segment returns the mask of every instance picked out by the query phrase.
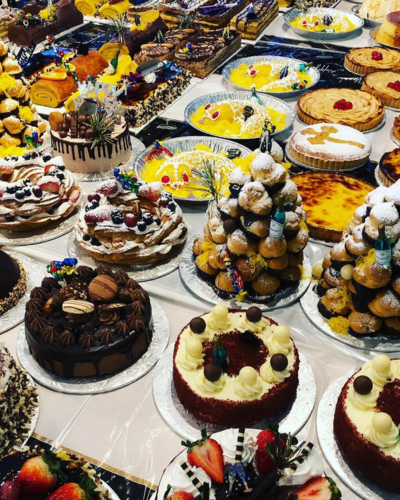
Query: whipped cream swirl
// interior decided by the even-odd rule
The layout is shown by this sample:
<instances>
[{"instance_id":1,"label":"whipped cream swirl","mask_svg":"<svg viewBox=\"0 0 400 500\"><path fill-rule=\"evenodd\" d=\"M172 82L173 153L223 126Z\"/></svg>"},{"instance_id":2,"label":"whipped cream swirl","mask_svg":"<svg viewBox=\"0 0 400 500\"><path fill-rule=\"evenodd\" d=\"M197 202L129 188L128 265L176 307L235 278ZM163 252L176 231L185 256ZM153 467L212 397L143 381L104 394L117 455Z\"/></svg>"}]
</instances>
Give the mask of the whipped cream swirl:
<instances>
[{"instance_id":1,"label":"whipped cream swirl","mask_svg":"<svg viewBox=\"0 0 400 500\"><path fill-rule=\"evenodd\" d=\"M204 375L204 371L201 371L198 376L197 381L197 385L199 389L205 393L212 394L220 391L224 388L226 381L226 375L224 374L215 382L208 381Z\"/></svg>"},{"instance_id":2,"label":"whipped cream swirl","mask_svg":"<svg viewBox=\"0 0 400 500\"><path fill-rule=\"evenodd\" d=\"M376 387L373 387L370 393L366 395L362 395L356 392L352 385L348 393L348 399L351 404L356 408L360 410L367 410L375 408L379 393Z\"/></svg>"},{"instance_id":3,"label":"whipped cream swirl","mask_svg":"<svg viewBox=\"0 0 400 500\"><path fill-rule=\"evenodd\" d=\"M203 342L210 340L210 332L207 327L206 328L203 332L199 334L195 333L189 328L187 332L188 338L191 339L195 339L200 341Z\"/></svg>"},{"instance_id":4,"label":"whipped cream swirl","mask_svg":"<svg viewBox=\"0 0 400 500\"><path fill-rule=\"evenodd\" d=\"M273 334L267 339L267 344L270 355L279 354L279 353L287 355L291 352L293 347L292 342L290 338L286 341L279 341L275 338Z\"/></svg>"},{"instance_id":5,"label":"whipped cream swirl","mask_svg":"<svg viewBox=\"0 0 400 500\"><path fill-rule=\"evenodd\" d=\"M256 382L252 385L241 382L239 377L236 378L234 385L234 389L237 395L244 398L250 398L258 396L262 390L262 383L259 376L257 376Z\"/></svg>"},{"instance_id":6,"label":"whipped cream swirl","mask_svg":"<svg viewBox=\"0 0 400 500\"><path fill-rule=\"evenodd\" d=\"M287 368L281 372L273 370L269 358L261 367L260 372L262 379L268 383L282 383L285 379L290 377L290 373Z\"/></svg>"},{"instance_id":7,"label":"whipped cream swirl","mask_svg":"<svg viewBox=\"0 0 400 500\"><path fill-rule=\"evenodd\" d=\"M388 433L377 432L371 424L366 428L365 435L370 441L376 445L381 448L388 448L393 446L397 444L399 440L399 429L392 421L392 427Z\"/></svg>"},{"instance_id":8,"label":"whipped cream swirl","mask_svg":"<svg viewBox=\"0 0 400 500\"><path fill-rule=\"evenodd\" d=\"M170 484L172 488L172 492L180 491L184 491L191 494L193 497L197 498L199 494L198 490L193 484L186 474L177 462L170 470L170 476L168 479L168 484ZM211 495L210 496L211 499L215 499L212 488L211 480L207 474L205 473L203 469L193 466L192 470L196 476L202 484L209 483Z\"/></svg>"},{"instance_id":9,"label":"whipped cream swirl","mask_svg":"<svg viewBox=\"0 0 400 500\"><path fill-rule=\"evenodd\" d=\"M238 322L237 326L239 330L255 332L260 332L264 331L265 327L265 321L263 318L259 321L257 322L253 322L249 321L245 313L243 314L242 314Z\"/></svg>"},{"instance_id":10,"label":"whipped cream swirl","mask_svg":"<svg viewBox=\"0 0 400 500\"><path fill-rule=\"evenodd\" d=\"M372 366L372 361L368 361L363 367L359 375L366 375L372 380L373 384L379 387L383 387L386 383L388 379L392 378L392 373L390 369L389 373L379 372Z\"/></svg>"},{"instance_id":11,"label":"whipped cream swirl","mask_svg":"<svg viewBox=\"0 0 400 500\"><path fill-rule=\"evenodd\" d=\"M223 452L225 462L231 463L235 463L236 450L236 446L238 434L238 429L228 429L220 433L213 435L213 438L222 446ZM249 436L248 432L246 430L245 434L244 445L242 456L242 462L246 464L250 463L254 458L256 449L256 445L253 437Z\"/></svg>"},{"instance_id":12,"label":"whipped cream swirl","mask_svg":"<svg viewBox=\"0 0 400 500\"><path fill-rule=\"evenodd\" d=\"M196 368L204 363L204 353L197 357L193 356L192 356L185 352L179 360L179 363L184 369L189 370L193 370L198 369Z\"/></svg>"},{"instance_id":13,"label":"whipped cream swirl","mask_svg":"<svg viewBox=\"0 0 400 500\"><path fill-rule=\"evenodd\" d=\"M231 325L231 323L230 314L228 314L226 318L221 319L217 320L214 316L212 312L211 312L206 320L207 328L211 330L218 331L225 331L229 329Z\"/></svg>"}]
</instances>

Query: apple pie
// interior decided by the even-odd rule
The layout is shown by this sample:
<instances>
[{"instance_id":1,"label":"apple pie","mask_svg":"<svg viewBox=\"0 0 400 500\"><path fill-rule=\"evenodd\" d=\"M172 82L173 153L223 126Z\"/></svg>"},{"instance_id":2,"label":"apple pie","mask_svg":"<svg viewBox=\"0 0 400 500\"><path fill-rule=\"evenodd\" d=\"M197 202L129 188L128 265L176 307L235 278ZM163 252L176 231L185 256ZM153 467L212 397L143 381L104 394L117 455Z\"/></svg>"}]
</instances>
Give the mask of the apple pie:
<instances>
[{"instance_id":1,"label":"apple pie","mask_svg":"<svg viewBox=\"0 0 400 500\"><path fill-rule=\"evenodd\" d=\"M387 106L390 107L400 109L400 75L397 73L389 71L380 71L367 75L364 79L362 90L364 90L375 96Z\"/></svg>"},{"instance_id":2,"label":"apple pie","mask_svg":"<svg viewBox=\"0 0 400 500\"><path fill-rule=\"evenodd\" d=\"M400 53L399 51L381 47L364 47L362 48L355 48L349 51L345 56L344 65L347 69L357 74L364 75L378 71L388 70L389 71L400 71Z\"/></svg>"}]
</instances>

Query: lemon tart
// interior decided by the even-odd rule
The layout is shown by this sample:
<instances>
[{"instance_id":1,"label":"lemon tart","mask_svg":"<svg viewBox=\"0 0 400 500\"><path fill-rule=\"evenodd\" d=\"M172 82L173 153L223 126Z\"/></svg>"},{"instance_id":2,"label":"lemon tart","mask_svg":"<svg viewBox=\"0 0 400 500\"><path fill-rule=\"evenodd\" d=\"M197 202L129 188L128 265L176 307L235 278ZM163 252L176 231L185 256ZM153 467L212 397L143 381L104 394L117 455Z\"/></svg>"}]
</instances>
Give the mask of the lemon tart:
<instances>
[{"instance_id":1,"label":"lemon tart","mask_svg":"<svg viewBox=\"0 0 400 500\"><path fill-rule=\"evenodd\" d=\"M400 148L396 148L394 151L388 152L384 154L380 161L378 172L378 177L382 184L388 187L395 183L396 181L400 179Z\"/></svg>"},{"instance_id":2,"label":"lemon tart","mask_svg":"<svg viewBox=\"0 0 400 500\"><path fill-rule=\"evenodd\" d=\"M383 103L370 93L364 91L344 88L332 88L328 89L320 89L309 92L300 97L297 106L297 114L300 120L309 125L319 123L335 123L350 126L358 130L363 132L371 130L378 126L383 121L385 114L385 109Z\"/></svg>"},{"instance_id":3,"label":"lemon tart","mask_svg":"<svg viewBox=\"0 0 400 500\"><path fill-rule=\"evenodd\" d=\"M364 79L362 89L372 94L385 104L386 106L398 109L400 108L400 75L397 73L389 71L380 71L367 75Z\"/></svg>"},{"instance_id":4,"label":"lemon tart","mask_svg":"<svg viewBox=\"0 0 400 500\"><path fill-rule=\"evenodd\" d=\"M326 170L343 170L355 168L363 164L368 158L371 152L371 144L365 135L357 130L347 126L331 124L317 124L308 126L293 134L289 142L290 154L291 158L311 167Z\"/></svg>"},{"instance_id":5,"label":"lemon tart","mask_svg":"<svg viewBox=\"0 0 400 500\"><path fill-rule=\"evenodd\" d=\"M309 229L309 235L313 238L328 242L337 242L341 240L342 233L347 226L356 208L363 204L366 195L373 190L373 186L358 178L329 172L311 172L294 176L292 179L297 186L298 192L301 196L304 209L307 215L307 225Z\"/></svg>"},{"instance_id":6,"label":"lemon tart","mask_svg":"<svg viewBox=\"0 0 400 500\"><path fill-rule=\"evenodd\" d=\"M344 65L347 69L357 74L364 75L378 71L389 70L396 71L400 71L400 53L396 50L380 47L364 47L362 48L355 48L349 51L345 56Z\"/></svg>"}]
</instances>

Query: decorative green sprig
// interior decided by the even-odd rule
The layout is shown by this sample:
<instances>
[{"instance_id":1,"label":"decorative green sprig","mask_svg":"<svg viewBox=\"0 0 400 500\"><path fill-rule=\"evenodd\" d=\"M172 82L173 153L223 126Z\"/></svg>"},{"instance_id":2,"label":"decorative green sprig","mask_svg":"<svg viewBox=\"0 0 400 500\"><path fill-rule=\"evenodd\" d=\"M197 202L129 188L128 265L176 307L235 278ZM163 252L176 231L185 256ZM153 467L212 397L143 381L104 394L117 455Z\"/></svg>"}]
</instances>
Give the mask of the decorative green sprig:
<instances>
[{"instance_id":1,"label":"decorative green sprig","mask_svg":"<svg viewBox=\"0 0 400 500\"><path fill-rule=\"evenodd\" d=\"M129 29L130 27L128 22L127 13L121 14L118 13L116 16L107 18L111 21L112 25L112 31L116 32L117 38L121 43L125 43L125 34Z\"/></svg>"},{"instance_id":2,"label":"decorative green sprig","mask_svg":"<svg viewBox=\"0 0 400 500\"><path fill-rule=\"evenodd\" d=\"M112 133L114 129L115 125L115 120L113 116L105 113L101 113L97 112L89 117L89 125L93 132L93 143L92 148L94 148L97 144L102 143L106 143L113 144Z\"/></svg>"},{"instance_id":3,"label":"decorative green sprig","mask_svg":"<svg viewBox=\"0 0 400 500\"><path fill-rule=\"evenodd\" d=\"M194 181L199 187L192 188L202 193L200 196L201 199L211 198L218 202L222 194L222 190L224 185L224 176L216 172L215 165L215 161L211 162L207 160L203 162L204 168L200 170L196 169L192 169L192 173L194 178Z\"/></svg>"}]
</instances>

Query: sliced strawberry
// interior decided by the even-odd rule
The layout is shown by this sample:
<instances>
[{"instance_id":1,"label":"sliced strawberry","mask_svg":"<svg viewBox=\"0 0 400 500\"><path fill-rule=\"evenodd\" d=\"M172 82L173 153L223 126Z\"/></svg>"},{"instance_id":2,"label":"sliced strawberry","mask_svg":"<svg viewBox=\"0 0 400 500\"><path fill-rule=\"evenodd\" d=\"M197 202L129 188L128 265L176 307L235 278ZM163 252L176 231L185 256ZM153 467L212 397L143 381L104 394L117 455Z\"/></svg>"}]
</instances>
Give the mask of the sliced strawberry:
<instances>
[{"instance_id":1,"label":"sliced strawberry","mask_svg":"<svg viewBox=\"0 0 400 500\"><path fill-rule=\"evenodd\" d=\"M333 480L328 477L316 477L308 481L297 491L292 495L298 500L338 500L342 497L340 491Z\"/></svg>"},{"instance_id":2,"label":"sliced strawberry","mask_svg":"<svg viewBox=\"0 0 400 500\"><path fill-rule=\"evenodd\" d=\"M272 443L276 448L276 437L273 431L267 430L263 430L258 434L257 439L257 446L256 457L258 469L260 474L264 475L273 470L276 469L276 465L274 461L268 453L265 448L268 443ZM285 442L282 438L282 445L285 446Z\"/></svg>"},{"instance_id":3,"label":"sliced strawberry","mask_svg":"<svg viewBox=\"0 0 400 500\"><path fill-rule=\"evenodd\" d=\"M160 197L160 196L163 191L163 187L161 182L154 182L149 184L141 186L139 189L138 194L148 199L153 203L157 202Z\"/></svg>"},{"instance_id":4,"label":"sliced strawberry","mask_svg":"<svg viewBox=\"0 0 400 500\"><path fill-rule=\"evenodd\" d=\"M18 476L18 483L20 487L23 499L38 495L42 495L50 493L57 485L58 477L62 478L66 475L60 470L60 460L58 460L52 452L45 452L43 455L29 459L24 463Z\"/></svg>"},{"instance_id":5,"label":"sliced strawberry","mask_svg":"<svg viewBox=\"0 0 400 500\"><path fill-rule=\"evenodd\" d=\"M55 177L51 176L44 176L39 180L37 184L42 190L43 191L53 193L58 193L60 189L60 184L59 180Z\"/></svg>"},{"instance_id":6,"label":"sliced strawberry","mask_svg":"<svg viewBox=\"0 0 400 500\"><path fill-rule=\"evenodd\" d=\"M57 168L57 165L53 164L49 163L51 164L47 164L44 169L45 173L48 174L53 167Z\"/></svg>"},{"instance_id":7,"label":"sliced strawberry","mask_svg":"<svg viewBox=\"0 0 400 500\"><path fill-rule=\"evenodd\" d=\"M68 196L68 200L71 205L75 205L78 204L82 196L82 191L81 193L80 189L74 189Z\"/></svg>"},{"instance_id":8,"label":"sliced strawberry","mask_svg":"<svg viewBox=\"0 0 400 500\"><path fill-rule=\"evenodd\" d=\"M219 443L213 439L209 438L205 429L202 430L202 439L193 443L189 441L183 442L181 443L188 448L188 454L187 456L189 464L203 469L211 479L220 484L224 483L223 482L224 471L223 452Z\"/></svg>"},{"instance_id":9,"label":"sliced strawberry","mask_svg":"<svg viewBox=\"0 0 400 500\"><path fill-rule=\"evenodd\" d=\"M96 193L99 193L104 195L105 196L111 196L117 194L119 189L118 184L116 180L110 180L103 183L96 189Z\"/></svg>"},{"instance_id":10,"label":"sliced strawberry","mask_svg":"<svg viewBox=\"0 0 400 500\"><path fill-rule=\"evenodd\" d=\"M179 491L175 492L171 495L167 497L167 500L195 500L195 497L191 494L187 492L183 491Z\"/></svg>"},{"instance_id":11,"label":"sliced strawberry","mask_svg":"<svg viewBox=\"0 0 400 500\"><path fill-rule=\"evenodd\" d=\"M18 483L14 481L6 481L0 488L0 500L20 500L21 496L20 495L20 488Z\"/></svg>"},{"instance_id":12,"label":"sliced strawberry","mask_svg":"<svg viewBox=\"0 0 400 500\"><path fill-rule=\"evenodd\" d=\"M86 223L95 224L111 220L111 207L104 205L85 213L84 218Z\"/></svg>"}]
</instances>

